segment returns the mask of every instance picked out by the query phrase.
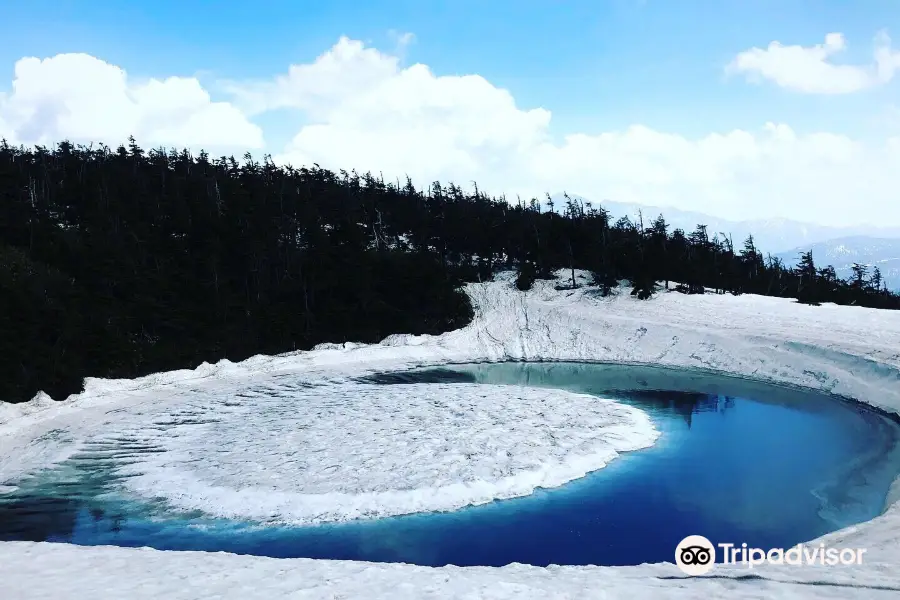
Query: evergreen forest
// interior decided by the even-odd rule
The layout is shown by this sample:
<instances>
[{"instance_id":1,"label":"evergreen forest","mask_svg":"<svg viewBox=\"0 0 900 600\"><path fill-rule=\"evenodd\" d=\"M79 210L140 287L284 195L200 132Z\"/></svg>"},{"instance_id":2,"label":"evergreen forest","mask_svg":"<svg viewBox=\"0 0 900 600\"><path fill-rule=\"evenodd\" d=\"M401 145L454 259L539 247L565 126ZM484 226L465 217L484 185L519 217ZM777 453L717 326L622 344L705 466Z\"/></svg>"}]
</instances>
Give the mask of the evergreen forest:
<instances>
[{"instance_id":1,"label":"evergreen forest","mask_svg":"<svg viewBox=\"0 0 900 600\"><path fill-rule=\"evenodd\" d=\"M58 400L81 390L84 377L130 377L217 361L310 348L321 342L376 342L393 333L436 334L466 325L473 314L462 284L488 280L498 270L517 270L517 286L523 290L557 270L573 270L588 269L602 293L611 293L625 280L636 301L648 300L665 288L687 293L746 293L886 309L900 309L900 296L886 289L878 270L858 264L850 281L837 278L833 267L818 267L808 252L795 269L758 250L752 238L736 241L699 223L694 231L671 230L663 216L612 219L604 207L566 198L561 207L534 199L513 201L438 183L424 190L369 174L274 165L270 157L219 157L165 149L144 150L133 138L117 148L59 143L55 148L0 146L0 401L27 401L41 389Z\"/></svg>"}]
</instances>

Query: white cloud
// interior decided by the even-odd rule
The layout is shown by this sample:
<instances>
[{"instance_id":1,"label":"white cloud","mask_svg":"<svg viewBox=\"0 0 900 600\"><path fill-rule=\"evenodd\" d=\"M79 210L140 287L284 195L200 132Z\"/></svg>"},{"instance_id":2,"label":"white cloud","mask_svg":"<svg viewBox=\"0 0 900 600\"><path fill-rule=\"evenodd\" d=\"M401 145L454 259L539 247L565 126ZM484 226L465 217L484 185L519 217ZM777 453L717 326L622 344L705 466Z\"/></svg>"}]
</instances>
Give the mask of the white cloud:
<instances>
[{"instance_id":1,"label":"white cloud","mask_svg":"<svg viewBox=\"0 0 900 600\"><path fill-rule=\"evenodd\" d=\"M399 54L415 41L415 34L408 32L400 32L396 30L389 30L388 35L396 43L396 50Z\"/></svg>"},{"instance_id":2,"label":"white cloud","mask_svg":"<svg viewBox=\"0 0 900 600\"><path fill-rule=\"evenodd\" d=\"M11 93L0 96L0 135L16 143L35 144L52 144L63 139L79 142L104 142L111 145L123 142L130 134L145 146L167 145L214 148L259 148L263 146L262 132L230 103L213 102L196 78L172 77L141 82L130 81L124 70L87 54L61 54L44 60L31 57L21 59L16 64Z\"/></svg>"},{"instance_id":3,"label":"white cloud","mask_svg":"<svg viewBox=\"0 0 900 600\"><path fill-rule=\"evenodd\" d=\"M195 79L175 78L130 83L121 69L85 55L65 55L44 61L20 60L11 94L0 98L0 133L26 143L51 143L62 137L119 143L132 132L144 146L227 143L250 149L262 145L261 133L245 116L278 109L297 110L306 123L284 148L267 148L279 162L381 173L389 180L410 176L419 187L437 180L468 185L474 180L487 193L529 197L566 190L599 201L604 199L677 207L731 218L784 217L834 224L864 221L900 225L900 204L895 197L900 185L900 136L870 143L838 134L797 132L786 124L761 124L758 129L715 132L692 138L635 125L617 131L573 133L556 142L550 135L551 113L543 108L520 108L511 94L477 75L438 76L422 63L404 67L397 57L342 37L334 47L309 64L292 65L286 73L272 79L226 85L235 96L233 103L214 103Z\"/></svg>"},{"instance_id":4,"label":"white cloud","mask_svg":"<svg viewBox=\"0 0 900 600\"><path fill-rule=\"evenodd\" d=\"M306 111L314 119L327 117L327 113L332 109L331 102L337 99L345 99L360 89L368 89L397 74L399 66L399 57L379 53L375 48L366 48L362 42L341 37L334 47L319 57L311 64L291 65L286 75L277 76L274 80L248 83L223 82L223 88L234 95L238 103L249 115L282 108L294 108Z\"/></svg>"},{"instance_id":5,"label":"white cloud","mask_svg":"<svg viewBox=\"0 0 900 600\"><path fill-rule=\"evenodd\" d=\"M889 37L883 32L876 36L873 63L864 65L837 64L832 60L847 47L842 33L828 33L823 44L807 47L796 45L786 46L775 40L765 49L755 47L738 54L726 68L728 74L744 74L750 81L757 82L769 80L781 87L802 93L819 94L844 94L857 92L886 83L892 79L900 64L900 53L892 50Z\"/></svg>"},{"instance_id":6,"label":"white cloud","mask_svg":"<svg viewBox=\"0 0 900 600\"><path fill-rule=\"evenodd\" d=\"M389 181L409 175L418 186L436 180L467 184L474 180L486 192L528 196L564 190L591 198L674 206L737 218L780 216L829 223L863 220L900 223L900 205L893 198L900 185L900 159L889 141L875 146L832 133L801 134L784 124L764 124L756 131L733 130L692 139L635 125L617 132L571 134L557 144L549 136L550 111L519 108L510 93L477 76L437 76L420 63L402 69L397 58L344 38L311 64L295 65L274 80L232 86L245 103L260 111L276 108L296 108L310 120L274 159L299 166L314 163L336 169L382 172Z\"/></svg>"}]
</instances>

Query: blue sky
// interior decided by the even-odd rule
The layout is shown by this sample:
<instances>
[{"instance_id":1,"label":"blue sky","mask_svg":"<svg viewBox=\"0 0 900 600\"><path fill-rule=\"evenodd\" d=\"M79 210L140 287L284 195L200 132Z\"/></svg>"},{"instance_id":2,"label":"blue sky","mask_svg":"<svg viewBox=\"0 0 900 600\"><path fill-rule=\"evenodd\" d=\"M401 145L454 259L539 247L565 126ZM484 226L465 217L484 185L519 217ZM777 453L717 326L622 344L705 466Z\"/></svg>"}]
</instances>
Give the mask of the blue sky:
<instances>
[{"instance_id":1,"label":"blue sky","mask_svg":"<svg viewBox=\"0 0 900 600\"><path fill-rule=\"evenodd\" d=\"M691 139L736 129L759 130L766 122L787 123L798 135L823 131L863 141L880 140L888 127L898 89L895 80L853 94L804 94L767 82L753 83L740 76L726 76L725 67L740 52L778 40L786 45L811 46L822 43L827 33L842 32L848 48L833 57L834 63L872 64L873 40L878 31L900 32L900 3L890 0L852 2L832 0L695 0L449 1L423 0L216 2L162 0L150 3L95 1L0 0L0 92L10 89L15 62L27 55L45 59L62 53L81 52L126 70L130 79L196 77L215 100L231 101L221 82L273 79L294 64L311 63L344 36L385 52L402 54L402 67L423 62L436 76L476 74L511 93L519 110L543 108L553 113L547 132L557 144L572 132L593 135L638 125ZM267 151L277 153L311 117L294 109L273 108L247 117L264 132ZM409 32L416 37L406 48L398 49L397 34Z\"/></svg>"},{"instance_id":2,"label":"blue sky","mask_svg":"<svg viewBox=\"0 0 900 600\"><path fill-rule=\"evenodd\" d=\"M636 121L686 134L724 127L753 127L761 120L790 120L795 128L814 127L820 115L829 114L836 128L858 127L860 115L850 116L861 100L851 97L810 99L763 86L749 86L725 79L721 69L737 52L775 40L804 45L820 43L825 32L841 31L851 44L842 59L851 62L868 58L873 33L881 29L900 31L900 4L892 0L843 1L837 0L571 0L567 1L505 0L361 0L233 2L159 0L155 2L4 0L0 34L0 64L8 75L15 60L27 55L42 57L64 52L86 52L146 76L199 73L231 79L272 75L283 71L288 63L309 61L333 44L343 34L389 50L394 44L390 31L415 33L416 41L406 52L406 61L426 63L438 74L480 74L499 86L509 89L522 107L553 107L555 128L562 130L614 127Z\"/></svg>"}]
</instances>

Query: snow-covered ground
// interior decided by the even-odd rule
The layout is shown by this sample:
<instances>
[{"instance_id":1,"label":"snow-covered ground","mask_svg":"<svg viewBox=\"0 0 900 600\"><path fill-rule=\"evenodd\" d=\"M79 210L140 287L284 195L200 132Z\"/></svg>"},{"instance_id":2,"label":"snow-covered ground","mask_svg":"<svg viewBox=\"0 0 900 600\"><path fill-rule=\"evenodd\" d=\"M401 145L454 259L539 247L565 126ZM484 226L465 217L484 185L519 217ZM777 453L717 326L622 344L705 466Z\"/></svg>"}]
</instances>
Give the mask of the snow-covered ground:
<instances>
[{"instance_id":1,"label":"snow-covered ground","mask_svg":"<svg viewBox=\"0 0 900 600\"><path fill-rule=\"evenodd\" d=\"M218 430L219 444L263 444L251 452L268 455L293 477L300 469L277 439L263 441L229 437L228 419L272 419L265 410L245 410L266 401L265 387L291 379L296 387L291 394L316 398L303 384L346 390L349 398L366 387L347 378L383 370L447 363L511 359L616 361L711 369L830 391L898 413L900 409L900 313L839 306L806 307L787 300L747 296L685 296L671 292L642 303L626 295L600 299L592 290L556 291L551 282L540 282L526 295L514 289L510 274L490 283L469 285L477 316L469 327L440 336L394 336L377 345L325 345L313 351L214 365L127 381L88 380L86 392L54 406L43 397L21 406L0 406L0 456L17 458L0 460L0 482L81 450L84 432L102 432L105 424L144 423L153 411L171 417L179 406L195 431L172 436L143 432L167 447L152 472L183 472L194 457L190 437ZM867 549L865 565L849 567L757 567L751 575L742 567L718 567L705 578L686 578L671 564L621 568L577 567L543 569L516 565L503 568L438 568L291 559L283 560L227 555L22 543L0 543L0 597L23 598L219 597L402 598L512 598L725 597L896 598L900 592L900 507L900 485L895 485L884 514L876 520L826 536L823 543ZM455 474L495 485L468 493L467 501L481 501L507 490L503 477L520 469L556 463L575 467L559 482L576 477L580 468L602 466L616 451L651 441L652 434L637 412L626 414L613 402L592 416L593 424L614 435L578 438L580 429L566 421L564 412L580 401L576 394L490 390L493 408L478 404L484 412L459 424L476 433L470 440L449 427L434 440L434 462L460 469L456 454L462 441L473 442L482 457L511 444L513 457L496 456ZM492 423L522 399L554 406L546 423L585 443L577 448L551 450L541 446L520 455L516 439L536 423L520 423L501 433ZM420 487L423 464L400 460L397 446L388 443L381 455L361 455L353 460L371 460L376 469L395 469L396 477L385 490L407 478L412 488ZM213 414L223 425L194 413L198 400L251 382L260 387L258 395L232 399L234 413ZM247 473L227 452L195 474L230 490ZM168 498L185 489L185 507L208 507L219 501L179 482L145 481L146 489L163 487ZM453 411L406 398L405 414L420 413L426 424ZM440 400L465 406L475 401L474 391L462 386L454 397L443 391ZM338 482L325 469L314 469L307 481L314 488ZM243 503L253 511L282 515L290 504ZM373 479L342 491L384 492ZM373 405L383 407L388 391L369 388ZM268 480L273 474L258 473L250 485L286 485ZM439 508L448 496L429 496L426 508ZM307 505L294 518L322 517ZM304 410L324 411L328 396ZM617 446L615 431L631 435ZM339 503L341 517L355 514ZM162 430L174 424L157 418ZM270 416L280 411L277 398Z\"/></svg>"},{"instance_id":2,"label":"snow-covered ground","mask_svg":"<svg viewBox=\"0 0 900 600\"><path fill-rule=\"evenodd\" d=\"M399 600L608 600L723 599L896 600L898 595L896 563L860 567L791 569L787 567L760 569L748 574L747 569L717 568L708 577L688 578L670 564L629 567L556 567L542 568L518 565L504 567L430 568L409 565L255 557L220 553L181 552L23 543L0 544L0 597L12 599L171 600L227 599L246 600L320 600L380 599Z\"/></svg>"}]
</instances>

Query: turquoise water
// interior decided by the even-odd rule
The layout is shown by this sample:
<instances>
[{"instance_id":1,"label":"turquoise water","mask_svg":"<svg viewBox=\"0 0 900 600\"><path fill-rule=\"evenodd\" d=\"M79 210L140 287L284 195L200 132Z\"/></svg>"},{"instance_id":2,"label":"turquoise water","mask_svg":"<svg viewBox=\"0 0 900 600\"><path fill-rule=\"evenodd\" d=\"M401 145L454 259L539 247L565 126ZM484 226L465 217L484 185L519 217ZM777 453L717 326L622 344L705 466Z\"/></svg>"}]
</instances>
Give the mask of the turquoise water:
<instances>
[{"instance_id":1,"label":"turquoise water","mask_svg":"<svg viewBox=\"0 0 900 600\"><path fill-rule=\"evenodd\" d=\"M169 512L164 506L144 504L115 493L115 474L97 465L66 463L35 477L17 491L0 497L0 539L28 539L188 550L216 550L280 557L303 557L415 563L424 565L585 564L623 565L672 560L675 545L690 533L704 535L715 543L729 542L763 548L786 547L879 515L891 483L899 470L900 427L894 419L858 404L810 392L703 373L616 365L560 363L504 363L456 366L377 376L363 380L368 385L400 385L424 382L469 382L554 387L615 399L645 409L663 435L652 448L622 455L603 469L557 489L541 490L530 496L456 511L314 527L272 527Z\"/></svg>"}]
</instances>

